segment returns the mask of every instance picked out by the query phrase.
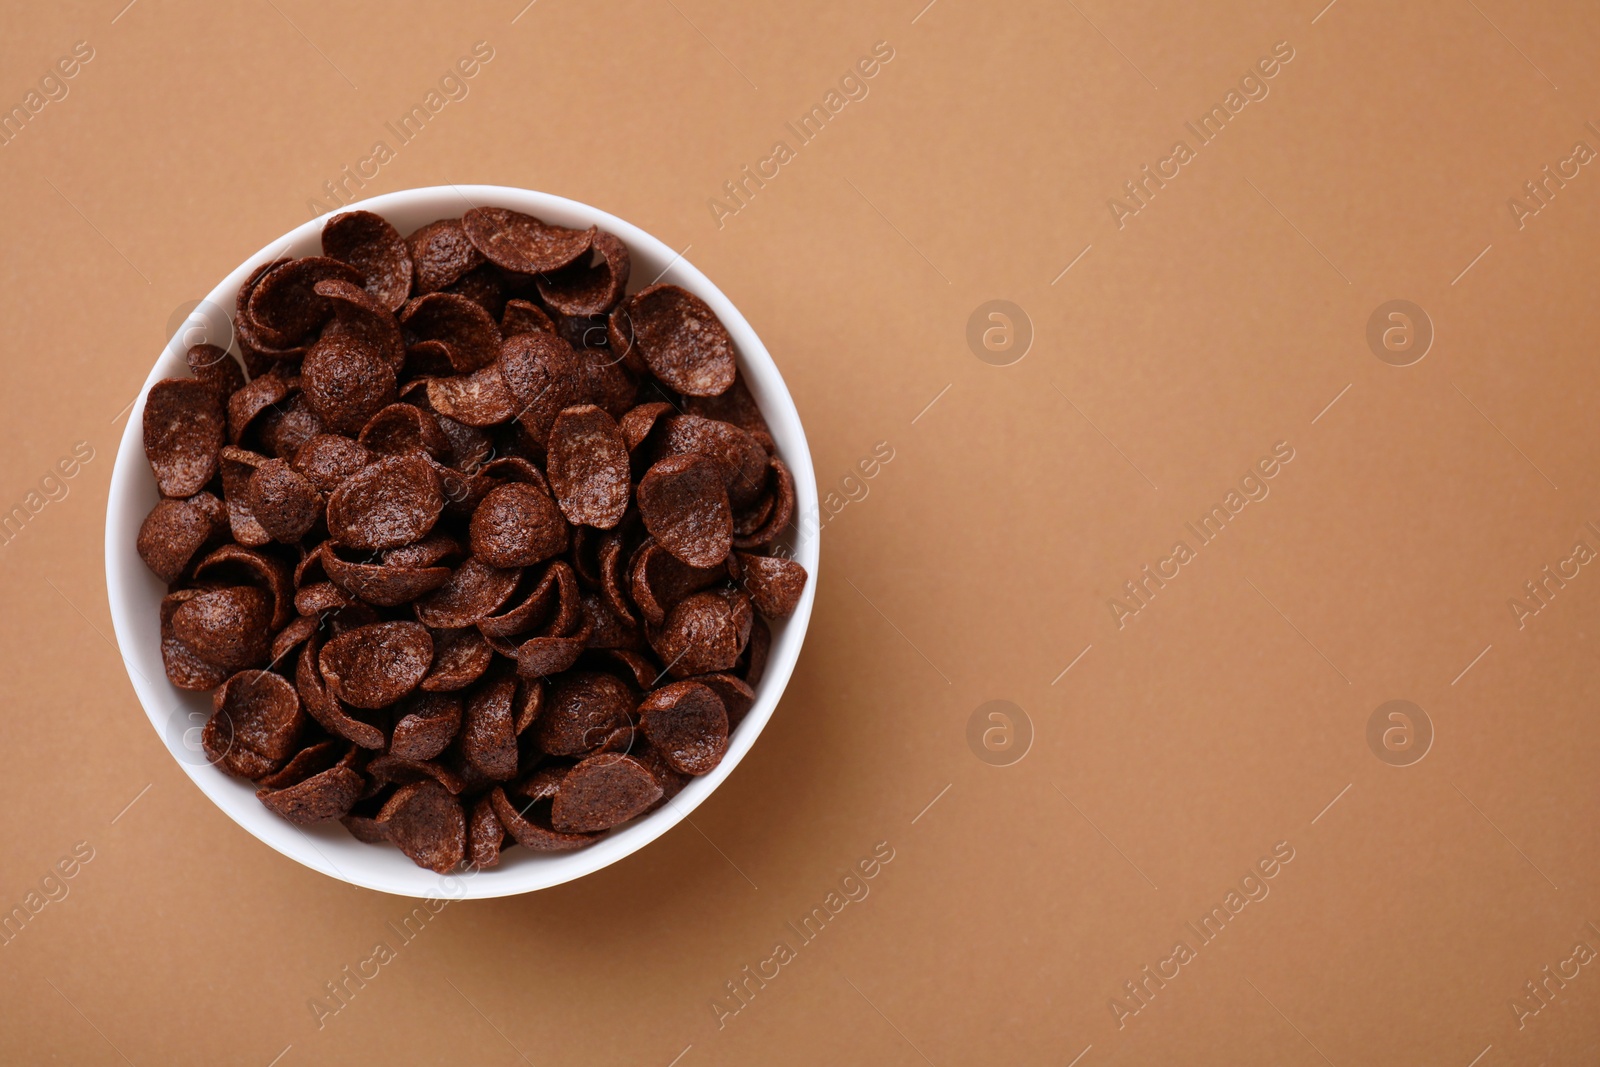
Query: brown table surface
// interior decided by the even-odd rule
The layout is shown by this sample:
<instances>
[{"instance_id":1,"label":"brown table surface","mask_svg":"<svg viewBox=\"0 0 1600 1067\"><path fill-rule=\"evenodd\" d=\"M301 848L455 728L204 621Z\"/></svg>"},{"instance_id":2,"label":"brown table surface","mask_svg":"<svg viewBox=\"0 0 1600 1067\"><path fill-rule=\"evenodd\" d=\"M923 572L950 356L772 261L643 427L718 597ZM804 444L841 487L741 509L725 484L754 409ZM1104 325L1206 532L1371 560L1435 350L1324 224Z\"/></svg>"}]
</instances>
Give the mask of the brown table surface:
<instances>
[{"instance_id":1,"label":"brown table surface","mask_svg":"<svg viewBox=\"0 0 1600 1067\"><path fill-rule=\"evenodd\" d=\"M0 404L1 503L30 515L1 552L0 907L39 906L0 946L0 1060L89 1064L525 1063L730 1064L1594 1064L1600 1044L1600 924L1595 639L1600 620L1595 241L1600 237L1600 12L1591 5L1465 0L1181 4L897 2L744 5L720 0L342 5L293 0L95 0L0 14L0 109L24 108L0 145L0 318L9 334ZM516 899L453 904L399 936L407 901L346 886L283 859L228 820L181 774L138 707L111 636L101 559L106 489L127 409L179 312L264 242L357 192L361 195L446 182L499 183L556 192L613 210L686 252L744 310L787 375L832 509L811 636L790 688L752 754L694 817L636 855L580 882ZM390 125L429 102L438 108L407 142ZM382 942L394 957L362 984L349 979ZM850 476L877 448L894 456L870 480ZM470 80L445 77L476 45L483 60Z\"/></svg>"}]
</instances>

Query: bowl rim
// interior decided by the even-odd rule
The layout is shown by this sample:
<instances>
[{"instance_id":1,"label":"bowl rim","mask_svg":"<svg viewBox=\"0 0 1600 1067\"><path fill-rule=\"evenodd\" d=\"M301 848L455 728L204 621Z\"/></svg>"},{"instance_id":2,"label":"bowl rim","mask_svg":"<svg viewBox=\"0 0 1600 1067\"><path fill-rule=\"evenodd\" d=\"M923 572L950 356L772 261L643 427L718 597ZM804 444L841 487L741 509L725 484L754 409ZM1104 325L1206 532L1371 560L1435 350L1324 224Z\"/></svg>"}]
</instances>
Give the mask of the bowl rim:
<instances>
[{"instance_id":1,"label":"bowl rim","mask_svg":"<svg viewBox=\"0 0 1600 1067\"><path fill-rule=\"evenodd\" d=\"M716 790L744 758L770 719L798 661L815 600L820 552L819 508L814 470L803 426L782 374L756 332L728 297L678 251L636 225L593 206L553 194L508 186L455 184L412 188L377 195L308 220L258 250L221 280L167 341L131 406L113 465L106 512L106 575L108 600L119 653L141 706L173 760L217 807L261 842L305 866L343 882L408 898L487 899L536 891L581 878L633 854L677 825ZM695 778L665 805L613 831L587 847L569 853L537 854L514 848L499 867L482 872L467 868L443 876L414 865L396 849L360 844L341 826L332 826L344 840L327 833L328 824L303 829L273 814L255 799L253 785L179 753L184 732L173 733L176 712L210 696L177 690L160 670L152 680L135 664L137 642L153 640L160 665L155 601L139 587L164 589L138 558L133 540L154 495L154 479L143 453L142 421L150 386L167 377L187 375L182 342L192 321L210 314L230 317L238 290L254 268L313 240L318 250L326 219L344 211L365 210L380 214L432 211L431 204L456 204L455 216L471 206L506 206L565 226L596 225L624 240L636 262L665 262L655 280L673 282L703 298L732 334L741 371L768 422L796 486L796 519L791 553L810 576L794 614L774 626L772 646L755 703L734 733L722 763L708 775ZM332 861L330 850L347 859L344 867ZM448 208L433 218L452 217Z\"/></svg>"}]
</instances>

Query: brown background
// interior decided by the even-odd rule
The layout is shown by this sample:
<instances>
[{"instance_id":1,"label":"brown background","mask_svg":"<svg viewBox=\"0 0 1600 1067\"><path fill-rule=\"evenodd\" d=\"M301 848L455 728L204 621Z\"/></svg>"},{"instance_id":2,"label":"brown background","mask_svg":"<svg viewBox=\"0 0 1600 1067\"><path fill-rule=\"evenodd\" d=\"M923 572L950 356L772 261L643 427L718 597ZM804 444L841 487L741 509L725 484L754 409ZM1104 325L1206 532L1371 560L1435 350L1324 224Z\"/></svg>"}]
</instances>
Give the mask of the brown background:
<instances>
[{"instance_id":1,"label":"brown background","mask_svg":"<svg viewBox=\"0 0 1600 1067\"><path fill-rule=\"evenodd\" d=\"M1588 566L1521 630L1506 601L1600 522L1594 291L1600 176L1590 164L1519 230L1505 202L1581 139L1600 149L1600 14L1592 6L1476 0L1183 4L904 2L744 5L716 0L348 5L100 0L0 15L0 102L9 108L80 39L96 56L0 155L3 501L17 503L81 440L96 458L1 551L0 910L17 905L80 840L95 857L0 953L0 1055L6 1062L307 1064L384 1058L429 1063L968 1063L1581 1064L1600 1049L1600 969L1590 965L1520 1031L1510 1001L1581 941L1600 949L1595 645L1600 579ZM680 247L739 304L778 360L803 415L825 494L882 440L896 456L826 528L818 608L795 680L754 752L690 823L598 875L528 897L450 905L321 1028L308 1002L387 939L410 905L302 870L227 821L176 768L137 705L110 637L102 564L103 502L125 411L180 309L283 230L480 39L495 57L367 186L368 193L453 181L523 185L597 203ZM1280 440L1296 458L1122 631L1106 604ZM1281 40L1296 58L1120 231L1105 203ZM881 40L895 57L796 159L719 229L707 203ZM1108 1003L1282 840L1296 851L1270 887L1120 1030ZM721 1029L711 1003L881 841L895 852L869 888ZM1426 359L1402 369L1379 362L1364 339L1373 309L1397 297L1419 303L1437 331ZM1367 719L1391 698L1418 703L1437 733L1425 760L1395 768L1368 750ZM1021 361L996 368L967 348L968 316L996 297L1022 306L1036 337ZM968 748L968 717L997 698L1024 708L1035 737L1023 760L997 768Z\"/></svg>"}]
</instances>

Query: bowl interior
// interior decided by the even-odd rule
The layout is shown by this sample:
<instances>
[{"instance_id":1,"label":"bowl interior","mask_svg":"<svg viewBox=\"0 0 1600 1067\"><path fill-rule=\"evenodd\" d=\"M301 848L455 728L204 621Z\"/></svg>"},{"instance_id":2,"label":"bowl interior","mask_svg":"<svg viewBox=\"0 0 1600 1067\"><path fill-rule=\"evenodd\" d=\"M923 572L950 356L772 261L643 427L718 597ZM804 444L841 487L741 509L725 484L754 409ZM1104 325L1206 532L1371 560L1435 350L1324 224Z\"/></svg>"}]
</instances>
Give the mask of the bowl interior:
<instances>
[{"instance_id":1,"label":"bowl interior","mask_svg":"<svg viewBox=\"0 0 1600 1067\"><path fill-rule=\"evenodd\" d=\"M442 876L418 867L392 846L360 844L338 823L302 828L272 815L255 797L253 785L208 764L198 736L211 711L210 694L180 691L167 680L160 655L158 609L166 588L143 564L134 548L139 526L159 496L141 444L145 397L156 380L189 376L183 353L190 344L206 340L237 352L230 319L237 291L255 267L276 257L321 255L320 236L325 217L306 222L242 263L194 309L162 352L129 415L113 471L108 508L106 556L109 603L119 645L137 696L164 744L199 787L234 820L277 851L332 877L376 890L415 897L483 898L522 893L566 882L617 861L667 831L706 798L740 762L771 715L796 662L813 605L818 571L817 492L812 464L798 413L774 362L751 327L717 287L667 245L629 223L584 204L547 194L499 186L445 186L390 193L349 206L382 214L404 235L437 218L454 217L475 206L503 206L569 227L599 226L624 240L632 255L631 292L658 280L676 283L702 297L723 321L734 340L743 377L767 419L780 454L794 476L797 518L786 546L810 576L797 611L788 619L772 621L772 647L754 706L731 737L725 758L712 773L692 780L670 803L617 829L584 850L561 854L537 854L521 848L508 848L496 869Z\"/></svg>"}]
</instances>

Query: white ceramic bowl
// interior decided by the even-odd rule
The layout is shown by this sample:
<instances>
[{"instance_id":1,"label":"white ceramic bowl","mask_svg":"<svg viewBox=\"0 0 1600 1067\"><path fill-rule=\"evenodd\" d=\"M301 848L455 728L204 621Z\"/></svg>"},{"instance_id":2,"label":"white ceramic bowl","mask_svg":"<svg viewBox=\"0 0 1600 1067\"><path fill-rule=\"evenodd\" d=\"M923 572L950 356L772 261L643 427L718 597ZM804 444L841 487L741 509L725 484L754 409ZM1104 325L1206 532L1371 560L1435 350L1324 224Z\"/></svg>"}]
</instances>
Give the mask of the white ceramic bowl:
<instances>
[{"instance_id":1,"label":"white ceramic bowl","mask_svg":"<svg viewBox=\"0 0 1600 1067\"><path fill-rule=\"evenodd\" d=\"M670 803L615 830L589 847L571 853L541 854L508 847L496 869L442 876L416 866L395 847L359 843L337 822L304 828L275 816L256 799L253 786L209 764L199 746L199 732L211 712L210 694L180 691L167 680L160 655L158 608L166 586L146 568L135 551L136 534L159 494L142 446L143 410L150 385L164 378L189 376L183 355L189 344L203 339L226 346L232 339L231 315L238 289L256 266L279 256L320 255L323 217L304 223L250 257L218 285L185 320L158 359L130 413L112 475L107 516L106 567L111 617L134 690L164 745L204 793L242 827L279 852L329 876L367 888L406 896L448 899L487 898L523 893L570 881L618 861L666 832L706 799L736 768L770 718L797 661L814 601L818 571L817 488L806 439L796 408L774 361L751 326L718 287L663 242L627 222L592 207L553 195L506 187L469 185L422 188L381 195L350 206L383 215L404 235L435 219L458 216L473 206L506 206L570 228L597 226L622 238L632 253L631 291L658 280L674 282L704 299L726 325L737 348L740 368L795 479L797 530L788 546L810 576L794 616L773 622L770 656L752 709L731 736L725 758L712 773L692 780Z\"/></svg>"}]
</instances>

